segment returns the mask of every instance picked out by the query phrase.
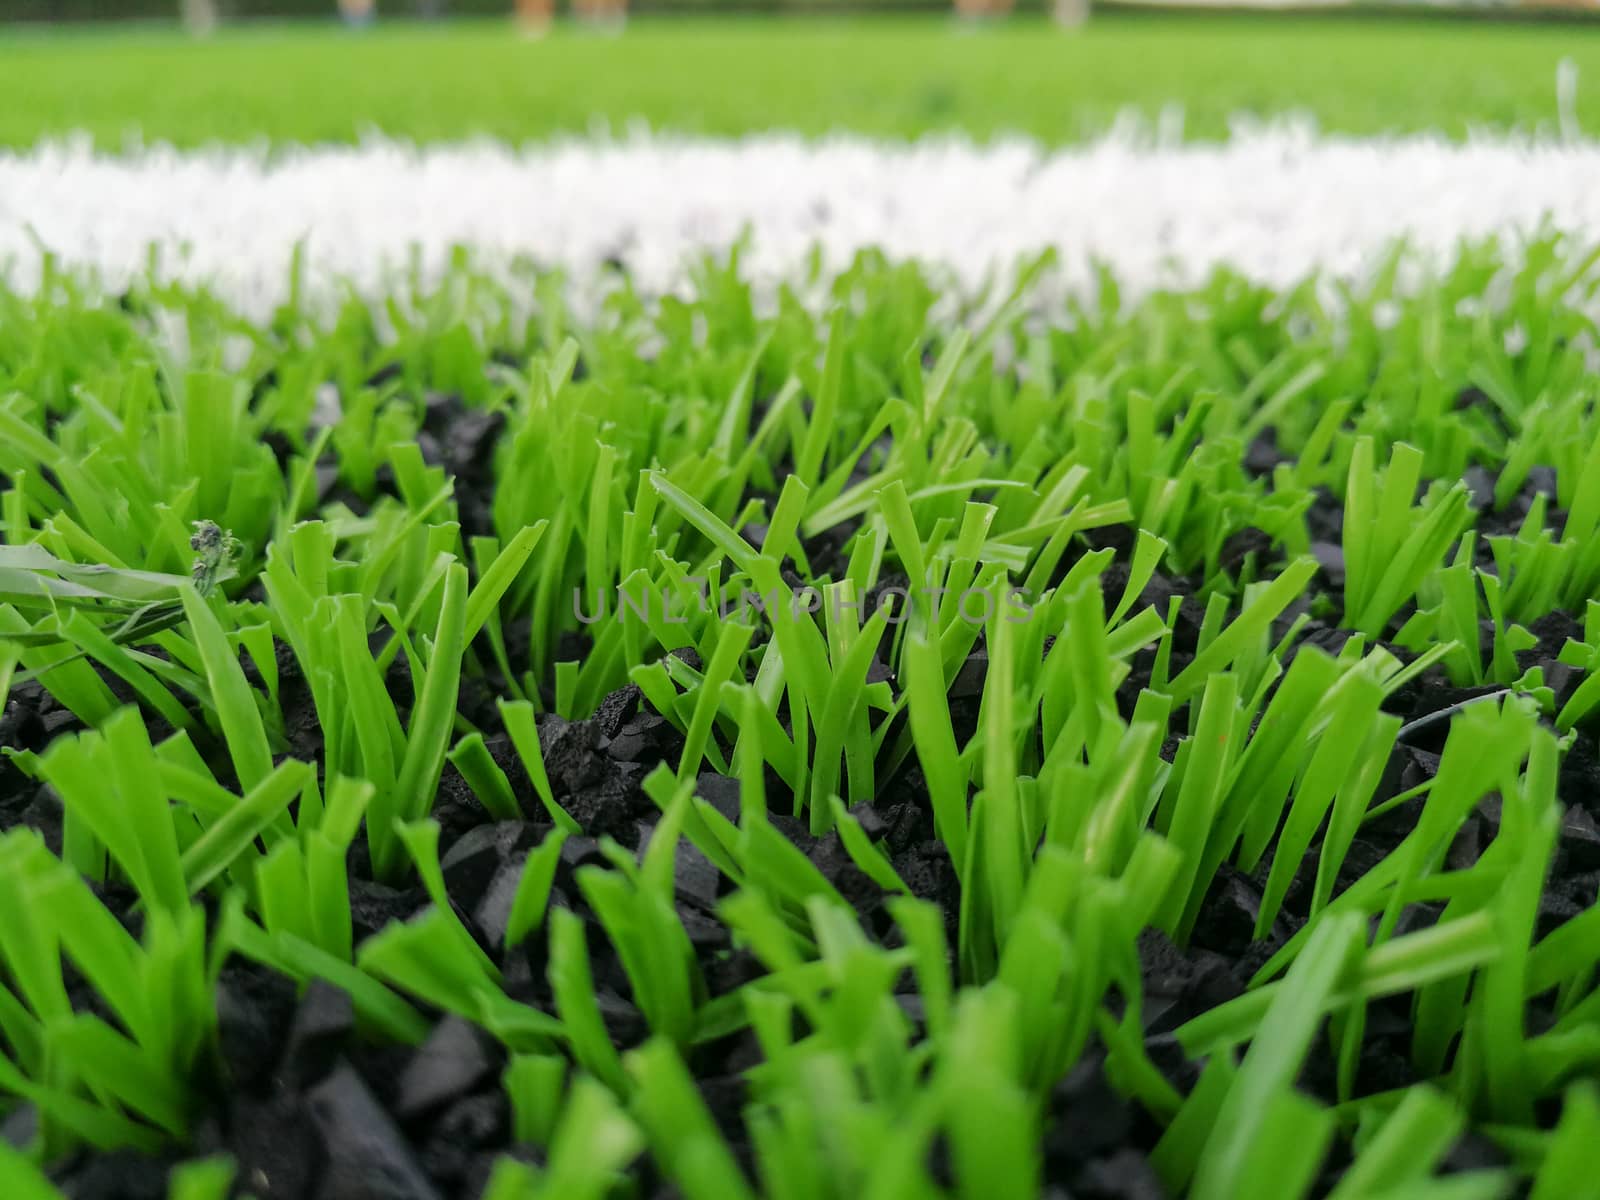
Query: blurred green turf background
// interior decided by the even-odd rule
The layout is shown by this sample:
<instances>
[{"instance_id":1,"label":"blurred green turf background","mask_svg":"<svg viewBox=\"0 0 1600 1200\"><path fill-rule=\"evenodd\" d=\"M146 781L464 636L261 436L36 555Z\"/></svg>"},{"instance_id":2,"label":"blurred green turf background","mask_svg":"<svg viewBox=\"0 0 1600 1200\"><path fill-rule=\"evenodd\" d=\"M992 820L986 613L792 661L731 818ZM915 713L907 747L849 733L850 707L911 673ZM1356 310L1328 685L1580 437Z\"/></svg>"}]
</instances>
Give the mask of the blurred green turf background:
<instances>
[{"instance_id":1,"label":"blurred green turf background","mask_svg":"<svg viewBox=\"0 0 1600 1200\"><path fill-rule=\"evenodd\" d=\"M1459 138L1472 128L1555 127L1557 62L1568 56L1579 68L1578 118L1587 130L1600 130L1600 26L1391 17L1102 13L1084 30L1070 34L1032 17L974 30L935 16L885 16L850 19L648 18L615 37L564 27L543 41L524 41L504 22L399 23L356 34L331 23L236 27L201 43L157 26L0 30L0 144L22 145L80 128L113 149L132 131L189 146L211 140L346 141L371 128L424 141L487 134L518 141L644 119L656 127L723 136L783 127L814 135L840 129L893 137L957 128L979 136L1017 130L1056 144L1095 134L1127 107L1154 115L1166 104L1182 105L1189 137L1219 137L1237 113L1310 112L1328 130L1358 134L1435 129Z\"/></svg>"}]
</instances>

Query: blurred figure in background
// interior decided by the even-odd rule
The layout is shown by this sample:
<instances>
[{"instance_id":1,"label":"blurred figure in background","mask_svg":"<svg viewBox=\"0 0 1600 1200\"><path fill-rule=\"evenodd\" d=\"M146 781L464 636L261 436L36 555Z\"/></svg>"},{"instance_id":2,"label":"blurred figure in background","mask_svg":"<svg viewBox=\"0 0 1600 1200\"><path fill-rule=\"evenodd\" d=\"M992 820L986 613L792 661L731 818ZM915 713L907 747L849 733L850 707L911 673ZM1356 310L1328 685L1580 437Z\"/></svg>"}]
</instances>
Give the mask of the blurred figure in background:
<instances>
[{"instance_id":1,"label":"blurred figure in background","mask_svg":"<svg viewBox=\"0 0 1600 1200\"><path fill-rule=\"evenodd\" d=\"M338 0L338 6L341 17L347 25L354 27L369 25L375 17L376 0Z\"/></svg>"},{"instance_id":2,"label":"blurred figure in background","mask_svg":"<svg viewBox=\"0 0 1600 1200\"><path fill-rule=\"evenodd\" d=\"M589 25L618 31L626 22L627 10L627 0L573 0L574 15L582 22Z\"/></svg>"},{"instance_id":3,"label":"blurred figure in background","mask_svg":"<svg viewBox=\"0 0 1600 1200\"><path fill-rule=\"evenodd\" d=\"M992 19L1000 19L1009 15L1013 6L1012 0L955 0L956 12L963 21L974 22Z\"/></svg>"},{"instance_id":4,"label":"blurred figure in background","mask_svg":"<svg viewBox=\"0 0 1600 1200\"><path fill-rule=\"evenodd\" d=\"M551 0L516 0L516 22L521 33L527 37L541 37L548 31L551 24L553 4Z\"/></svg>"},{"instance_id":5,"label":"blurred figure in background","mask_svg":"<svg viewBox=\"0 0 1600 1200\"><path fill-rule=\"evenodd\" d=\"M1015 0L955 0L956 12L962 20L972 22L993 19L1001 19L1011 14ZM1058 25L1065 27L1077 27L1085 23L1089 17L1090 0L1049 0L1053 18Z\"/></svg>"},{"instance_id":6,"label":"blurred figure in background","mask_svg":"<svg viewBox=\"0 0 1600 1200\"><path fill-rule=\"evenodd\" d=\"M206 36L215 29L218 17L215 0L181 0L181 18L186 31L195 36Z\"/></svg>"},{"instance_id":7,"label":"blurred figure in background","mask_svg":"<svg viewBox=\"0 0 1600 1200\"><path fill-rule=\"evenodd\" d=\"M1055 22L1060 26L1074 28L1086 23L1089 16L1090 0L1053 0L1052 11Z\"/></svg>"}]
</instances>

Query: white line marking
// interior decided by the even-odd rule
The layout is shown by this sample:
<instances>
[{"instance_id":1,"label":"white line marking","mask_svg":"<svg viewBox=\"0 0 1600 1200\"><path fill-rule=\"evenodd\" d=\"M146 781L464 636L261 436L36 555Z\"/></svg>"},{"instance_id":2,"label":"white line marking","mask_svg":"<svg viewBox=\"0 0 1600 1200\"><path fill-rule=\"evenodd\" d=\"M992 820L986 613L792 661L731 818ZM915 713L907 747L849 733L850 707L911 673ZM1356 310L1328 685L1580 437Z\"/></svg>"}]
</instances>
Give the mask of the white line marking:
<instances>
[{"instance_id":1,"label":"white line marking","mask_svg":"<svg viewBox=\"0 0 1600 1200\"><path fill-rule=\"evenodd\" d=\"M864 246L940 265L965 289L1051 245L1063 256L1054 287L1091 287L1093 260L1109 263L1128 292L1197 281L1223 263L1272 286L1290 284L1313 272L1359 277L1396 238L1409 238L1422 262L1449 258L1462 238L1529 234L1547 224L1583 239L1600 236L1600 143L1576 139L1479 137L1460 145L1434 135L1372 140L1318 136L1302 124L1240 128L1226 144L1182 144L1129 127L1085 146L1049 151L1021 139L980 146L957 138L891 145L847 135L813 142L782 133L724 142L641 135L609 141L570 141L513 149L491 141L417 148L379 139L355 148L140 150L124 155L95 154L83 140L0 154L0 264L25 287L38 278L41 246L116 286L144 268L153 245L166 276L210 283L252 312L263 313L285 296L290 253L302 238L313 288L341 276L371 295L383 290L413 255L431 277L460 243L497 265L520 253L588 280L607 259L622 259L646 291L680 288L689 260L752 233L746 265L759 281L801 278L812 246L835 268Z\"/></svg>"}]
</instances>

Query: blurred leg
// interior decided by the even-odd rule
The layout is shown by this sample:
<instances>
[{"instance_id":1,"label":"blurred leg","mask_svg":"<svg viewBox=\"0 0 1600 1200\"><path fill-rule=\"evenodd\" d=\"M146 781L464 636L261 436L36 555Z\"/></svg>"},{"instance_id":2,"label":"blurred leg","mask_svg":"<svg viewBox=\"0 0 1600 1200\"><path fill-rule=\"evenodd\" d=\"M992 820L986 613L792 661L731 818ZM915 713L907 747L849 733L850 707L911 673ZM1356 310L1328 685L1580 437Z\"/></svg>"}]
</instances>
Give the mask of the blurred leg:
<instances>
[{"instance_id":1,"label":"blurred leg","mask_svg":"<svg viewBox=\"0 0 1600 1200\"><path fill-rule=\"evenodd\" d=\"M518 26L525 36L538 37L547 32L552 20L552 0L516 0L516 18Z\"/></svg>"},{"instance_id":2,"label":"blurred leg","mask_svg":"<svg viewBox=\"0 0 1600 1200\"><path fill-rule=\"evenodd\" d=\"M1089 18L1089 0L1053 0L1053 15L1057 24L1064 27L1075 27L1083 25Z\"/></svg>"},{"instance_id":3,"label":"blurred leg","mask_svg":"<svg viewBox=\"0 0 1600 1200\"><path fill-rule=\"evenodd\" d=\"M217 13L215 0L182 0L181 8L183 24L189 33L196 36L204 36L213 31L217 23Z\"/></svg>"},{"instance_id":4,"label":"blurred leg","mask_svg":"<svg viewBox=\"0 0 1600 1200\"><path fill-rule=\"evenodd\" d=\"M370 23L375 14L375 0L339 0L338 6L340 13L346 24L353 26L361 26Z\"/></svg>"},{"instance_id":5,"label":"blurred leg","mask_svg":"<svg viewBox=\"0 0 1600 1200\"><path fill-rule=\"evenodd\" d=\"M620 0L573 0L575 16L587 26L615 27L623 23L626 16L626 4Z\"/></svg>"}]
</instances>

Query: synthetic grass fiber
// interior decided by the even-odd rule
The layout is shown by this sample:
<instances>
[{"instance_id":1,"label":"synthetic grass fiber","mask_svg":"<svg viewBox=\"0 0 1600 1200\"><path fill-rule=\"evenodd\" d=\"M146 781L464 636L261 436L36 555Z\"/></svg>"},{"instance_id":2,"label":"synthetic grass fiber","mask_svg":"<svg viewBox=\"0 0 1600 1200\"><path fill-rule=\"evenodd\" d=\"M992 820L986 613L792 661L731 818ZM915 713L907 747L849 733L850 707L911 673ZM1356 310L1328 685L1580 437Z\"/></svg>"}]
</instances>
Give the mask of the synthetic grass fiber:
<instances>
[{"instance_id":1,"label":"synthetic grass fiber","mask_svg":"<svg viewBox=\"0 0 1600 1200\"><path fill-rule=\"evenodd\" d=\"M498 279L463 257L429 284L313 310L296 293L258 320L207 292L141 278L109 293L53 267L27 292L0 289L0 1157L6 1196L567 1197L1454 1197L1600 1195L1588 1157L1600 1127L1600 907L1600 395L1595 387L1597 255L1547 235L1470 244L1435 271L1395 253L1359 284L1316 275L1273 288L1224 269L1185 289L1041 297L1035 273L964 296L926 269L875 252L759 299L736 257L702 261L682 295L656 297L615 275L604 301L577 315L559 276Z\"/></svg>"}]
</instances>

